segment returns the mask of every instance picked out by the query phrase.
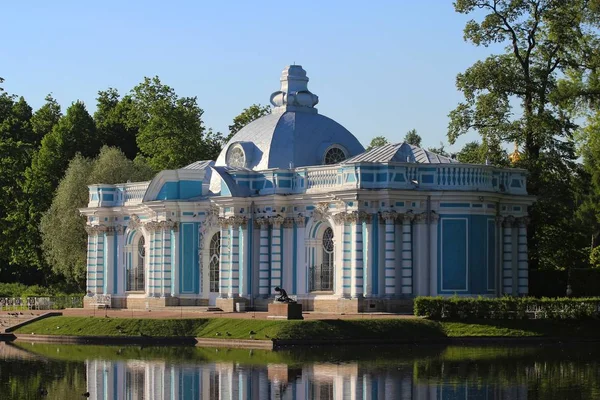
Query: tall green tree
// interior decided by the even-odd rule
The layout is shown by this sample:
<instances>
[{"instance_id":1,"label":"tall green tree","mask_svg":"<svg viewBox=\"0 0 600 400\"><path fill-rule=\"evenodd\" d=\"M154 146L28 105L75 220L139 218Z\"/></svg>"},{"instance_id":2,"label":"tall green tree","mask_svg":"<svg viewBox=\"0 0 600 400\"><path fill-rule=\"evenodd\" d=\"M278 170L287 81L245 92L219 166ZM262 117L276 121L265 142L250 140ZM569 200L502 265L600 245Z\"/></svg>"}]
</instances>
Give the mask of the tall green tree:
<instances>
[{"instance_id":1,"label":"tall green tree","mask_svg":"<svg viewBox=\"0 0 600 400\"><path fill-rule=\"evenodd\" d=\"M86 157L94 157L100 149L100 143L96 135L95 123L82 102L75 102L67 109L66 113L53 128L51 132L44 136L39 149L33 156L30 167L26 169L23 187L26 197L19 208L19 212L13 216L15 228L21 229L21 233L14 244L16 251L15 256L20 264L35 265L40 269L47 272L41 251L41 241L39 226L42 215L50 207L54 193L68 166L70 160L79 153Z\"/></svg>"},{"instance_id":2,"label":"tall green tree","mask_svg":"<svg viewBox=\"0 0 600 400\"><path fill-rule=\"evenodd\" d=\"M421 147L422 138L418 134L416 129L410 129L406 134L404 138L404 142L414 146Z\"/></svg>"},{"instance_id":3,"label":"tall green tree","mask_svg":"<svg viewBox=\"0 0 600 400\"><path fill-rule=\"evenodd\" d=\"M233 124L229 126L229 134L225 141L229 141L233 135L251 122L263 116L267 115L271 113L271 108L269 105L263 106L259 104L254 104L249 107L244 109L240 114L233 119Z\"/></svg>"},{"instance_id":4,"label":"tall green tree","mask_svg":"<svg viewBox=\"0 0 600 400\"><path fill-rule=\"evenodd\" d=\"M480 143L476 141L472 141L465 144L461 150L456 155L457 160L462 163L482 164L493 165L501 167L506 167L509 165L509 161L507 152L499 146L491 146L486 143Z\"/></svg>"},{"instance_id":5,"label":"tall green tree","mask_svg":"<svg viewBox=\"0 0 600 400\"><path fill-rule=\"evenodd\" d=\"M131 97L133 105L128 120L128 128L139 127L137 142L140 152L139 157L145 159L151 167L157 170L180 168L195 161L202 160L215 159L220 151L215 151L214 138L220 134L207 133L202 121L203 110L198 106L196 97L179 97L172 88L161 83L159 77L147 78L132 90Z\"/></svg>"},{"instance_id":6,"label":"tall green tree","mask_svg":"<svg viewBox=\"0 0 600 400\"><path fill-rule=\"evenodd\" d=\"M369 145L366 149L366 151L368 151L376 147L380 147L390 143L389 142L387 138L383 136L375 136L371 141Z\"/></svg>"},{"instance_id":7,"label":"tall green tree","mask_svg":"<svg viewBox=\"0 0 600 400\"><path fill-rule=\"evenodd\" d=\"M32 128L35 135L35 142L36 150L40 145L42 139L51 132L55 125L57 125L62 115L60 106L56 100L49 94L45 99L46 103L33 114L31 121Z\"/></svg>"},{"instance_id":8,"label":"tall green tree","mask_svg":"<svg viewBox=\"0 0 600 400\"><path fill-rule=\"evenodd\" d=\"M30 278L35 278L35 274L31 274L32 271L22 268L14 261L15 243L21 233L13 228L12 216L17 208L19 203L24 197L21 185L25 171L31 160L33 134L31 124L32 110L23 98L18 98L5 92L0 92L0 99L0 281L13 281L18 280L31 282Z\"/></svg>"},{"instance_id":9,"label":"tall green tree","mask_svg":"<svg viewBox=\"0 0 600 400\"><path fill-rule=\"evenodd\" d=\"M589 0L559 1L545 0L456 0L455 5L456 12L481 16L478 21L472 20L467 23L464 32L464 39L478 46L505 44L505 51L477 62L457 77L457 87L466 98L450 115L448 138L452 145L460 135L472 130L478 131L485 143L515 142L522 148L522 157L517 165L529 169L528 192L539 197L531 211L532 223L529 230L530 260L533 267L548 268L561 268L573 262L567 251L560 252L556 249L580 247L578 235L573 234L574 199L572 189L576 165L572 135L576 125L572 116L565 107L565 96L572 98L583 94L572 92L566 95L557 82L563 74L586 75L597 68L598 39L597 35L598 17Z\"/></svg>"},{"instance_id":10,"label":"tall green tree","mask_svg":"<svg viewBox=\"0 0 600 400\"><path fill-rule=\"evenodd\" d=\"M97 109L94 115L94 119L98 133L99 140L106 146L119 148L128 158L133 160L138 154L139 150L137 145L136 138L139 128L135 123L129 123L129 117L133 109L133 102L130 96L120 97L116 89L110 88L105 91L99 91L97 99Z\"/></svg>"},{"instance_id":11,"label":"tall green tree","mask_svg":"<svg viewBox=\"0 0 600 400\"><path fill-rule=\"evenodd\" d=\"M85 288L87 234L85 230L85 218L79 214L78 209L88 205L88 185L94 183L114 184L129 181L140 181L150 179L154 174L151 168L129 160L118 148L103 147L97 157L92 160L78 154L71 161L66 172L57 189L50 208L42 217L40 227L43 252L46 262L51 266L54 273L64 278L70 286L81 290Z\"/></svg>"}]
</instances>

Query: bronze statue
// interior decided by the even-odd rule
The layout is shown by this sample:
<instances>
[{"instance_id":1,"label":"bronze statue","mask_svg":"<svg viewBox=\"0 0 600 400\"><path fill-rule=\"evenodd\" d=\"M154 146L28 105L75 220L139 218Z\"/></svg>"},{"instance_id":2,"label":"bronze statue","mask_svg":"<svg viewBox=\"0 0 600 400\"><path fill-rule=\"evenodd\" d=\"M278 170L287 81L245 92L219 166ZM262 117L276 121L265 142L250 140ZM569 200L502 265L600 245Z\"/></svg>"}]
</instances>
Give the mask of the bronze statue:
<instances>
[{"instance_id":1,"label":"bronze statue","mask_svg":"<svg viewBox=\"0 0 600 400\"><path fill-rule=\"evenodd\" d=\"M289 297L284 289L279 287L276 287L275 290L276 292L280 293L280 296L275 299L276 301L286 303L295 303L295 301L290 298Z\"/></svg>"}]
</instances>

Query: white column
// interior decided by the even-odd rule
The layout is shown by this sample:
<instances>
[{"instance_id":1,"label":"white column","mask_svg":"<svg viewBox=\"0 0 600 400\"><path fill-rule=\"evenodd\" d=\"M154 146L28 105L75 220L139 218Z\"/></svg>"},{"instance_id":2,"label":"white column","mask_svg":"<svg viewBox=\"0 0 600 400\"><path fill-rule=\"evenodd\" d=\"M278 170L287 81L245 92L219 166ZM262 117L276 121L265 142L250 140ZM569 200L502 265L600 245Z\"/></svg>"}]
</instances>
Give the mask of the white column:
<instances>
[{"instance_id":1,"label":"white column","mask_svg":"<svg viewBox=\"0 0 600 400\"><path fill-rule=\"evenodd\" d=\"M229 298L239 297L240 268L240 249L239 232L242 221L237 217L231 217L230 245L231 249L230 268L230 275L228 295Z\"/></svg>"},{"instance_id":2,"label":"white column","mask_svg":"<svg viewBox=\"0 0 600 400\"><path fill-rule=\"evenodd\" d=\"M229 234L230 230L229 223L225 218L219 218L220 226L221 226L220 233L221 239L219 267L219 296L222 298L226 298L229 291L230 273L230 251Z\"/></svg>"},{"instance_id":3,"label":"white column","mask_svg":"<svg viewBox=\"0 0 600 400\"><path fill-rule=\"evenodd\" d=\"M413 263L413 272L415 276L413 281L415 286L413 289L415 295L420 296L429 296L429 271L427 245L429 239L427 235L427 227L428 219L426 213L422 213L415 216L415 234L413 238L414 248L413 254L415 256L415 263Z\"/></svg>"},{"instance_id":4,"label":"white column","mask_svg":"<svg viewBox=\"0 0 600 400\"><path fill-rule=\"evenodd\" d=\"M107 227L107 231L103 234L104 236L104 253L105 261L104 263L105 267L104 276L105 280L103 294L110 294L114 293L114 255L116 251L114 241L115 236L114 227Z\"/></svg>"},{"instance_id":5,"label":"white column","mask_svg":"<svg viewBox=\"0 0 600 400\"><path fill-rule=\"evenodd\" d=\"M270 292L270 260L269 237L269 223L267 218L258 218L256 221L260 228L259 259L259 295L263 297L268 297Z\"/></svg>"},{"instance_id":6,"label":"white column","mask_svg":"<svg viewBox=\"0 0 600 400\"><path fill-rule=\"evenodd\" d=\"M253 222L244 219L241 224L241 236L239 239L240 263L240 268L239 272L240 276L239 281L240 285L239 289L239 293L241 297L248 297L250 290L250 281L248 277L248 272L251 268L252 260L248 259L249 243L250 245L248 224Z\"/></svg>"},{"instance_id":7,"label":"white column","mask_svg":"<svg viewBox=\"0 0 600 400\"><path fill-rule=\"evenodd\" d=\"M282 248L282 287L290 294L292 293L293 273L293 247L296 245L293 242L293 236L294 218L285 218L283 225Z\"/></svg>"},{"instance_id":8,"label":"white column","mask_svg":"<svg viewBox=\"0 0 600 400\"><path fill-rule=\"evenodd\" d=\"M344 285L347 280L345 276L345 251L346 247L345 242L345 221L346 213L339 213L333 216L334 226L333 225L335 247L334 248L335 253L334 254L334 293L340 297L344 295Z\"/></svg>"},{"instance_id":9,"label":"white column","mask_svg":"<svg viewBox=\"0 0 600 400\"><path fill-rule=\"evenodd\" d=\"M148 283L146 289L146 294L150 297L159 296L161 289L156 287L160 285L160 274L155 271L162 269L162 265L160 265L160 252L162 245L158 239L157 241L156 229L157 229L154 223L147 223L145 227L148 233L146 243L148 251L146 251L146 270L145 278Z\"/></svg>"},{"instance_id":10,"label":"white column","mask_svg":"<svg viewBox=\"0 0 600 400\"><path fill-rule=\"evenodd\" d=\"M305 217L302 215L298 215L293 219L295 220L296 238L296 243L293 245L296 246L296 294L302 294L306 293L306 274L305 274L307 267L306 262L305 239Z\"/></svg>"},{"instance_id":11,"label":"white column","mask_svg":"<svg viewBox=\"0 0 600 400\"><path fill-rule=\"evenodd\" d=\"M527 224L529 220L527 217L523 217L517 219L518 227L518 295L528 295L528 256L527 233Z\"/></svg>"},{"instance_id":12,"label":"white column","mask_svg":"<svg viewBox=\"0 0 600 400\"><path fill-rule=\"evenodd\" d=\"M385 222L385 258L384 262L385 266L384 274L384 294L389 297L396 295L396 258L395 221L397 216L396 212L392 211L390 212L384 212L382 216Z\"/></svg>"},{"instance_id":13,"label":"white column","mask_svg":"<svg viewBox=\"0 0 600 400\"><path fill-rule=\"evenodd\" d=\"M372 271L373 267L373 252L378 250L373 248L374 242L372 224L377 223L377 219L374 223L372 220L372 215L369 214L365 216L363 227L363 267L364 297L371 297L373 292Z\"/></svg>"},{"instance_id":14,"label":"white column","mask_svg":"<svg viewBox=\"0 0 600 400\"><path fill-rule=\"evenodd\" d=\"M364 219L364 215L357 212L350 214L353 246L353 251L351 275L351 297L355 298L358 297L362 297L364 292L364 276L363 241L363 234L362 223Z\"/></svg>"},{"instance_id":15,"label":"white column","mask_svg":"<svg viewBox=\"0 0 600 400\"><path fill-rule=\"evenodd\" d=\"M503 225L503 275L503 293L513 295L513 273L512 268L513 260L512 255L513 251L512 240L512 229L514 222L514 216L509 216L505 218Z\"/></svg>"},{"instance_id":16,"label":"white column","mask_svg":"<svg viewBox=\"0 0 600 400\"><path fill-rule=\"evenodd\" d=\"M270 217L271 227L271 266L270 270L271 272L270 295L277 295L275 288L281 286L282 269L281 252L281 226L284 221L284 217Z\"/></svg>"},{"instance_id":17,"label":"white column","mask_svg":"<svg viewBox=\"0 0 600 400\"><path fill-rule=\"evenodd\" d=\"M117 264L116 273L116 283L113 287L114 289L113 294L120 295L124 294L126 287L126 281L125 268L126 264L125 257L125 234L126 227L121 225L115 226L115 234L117 238L117 244L115 250L117 255L116 260Z\"/></svg>"},{"instance_id":18,"label":"white column","mask_svg":"<svg viewBox=\"0 0 600 400\"><path fill-rule=\"evenodd\" d=\"M162 293L163 297L169 297L172 295L173 279L172 255L171 230L175 228L174 223L168 222L164 222L161 230L162 240Z\"/></svg>"},{"instance_id":19,"label":"white column","mask_svg":"<svg viewBox=\"0 0 600 400\"><path fill-rule=\"evenodd\" d=\"M171 255L171 266L172 290L171 295L175 296L179 296L179 283L180 279L179 275L181 266L180 267L179 252L179 237L178 224L175 224L170 231L169 235L171 235L171 247L176 250Z\"/></svg>"},{"instance_id":20,"label":"white column","mask_svg":"<svg viewBox=\"0 0 600 400\"><path fill-rule=\"evenodd\" d=\"M437 296L438 270L437 246L438 240L438 225L439 215L433 212L430 212L429 221L430 226L429 237L429 268L430 272L429 275L430 279L429 294L431 296Z\"/></svg>"},{"instance_id":21,"label":"white column","mask_svg":"<svg viewBox=\"0 0 600 400\"><path fill-rule=\"evenodd\" d=\"M401 293L404 295L413 295L413 275L414 271L413 266L413 247L412 243L413 239L411 224L414 215L408 214L402 215L402 243L401 264L402 268L401 273Z\"/></svg>"}]
</instances>

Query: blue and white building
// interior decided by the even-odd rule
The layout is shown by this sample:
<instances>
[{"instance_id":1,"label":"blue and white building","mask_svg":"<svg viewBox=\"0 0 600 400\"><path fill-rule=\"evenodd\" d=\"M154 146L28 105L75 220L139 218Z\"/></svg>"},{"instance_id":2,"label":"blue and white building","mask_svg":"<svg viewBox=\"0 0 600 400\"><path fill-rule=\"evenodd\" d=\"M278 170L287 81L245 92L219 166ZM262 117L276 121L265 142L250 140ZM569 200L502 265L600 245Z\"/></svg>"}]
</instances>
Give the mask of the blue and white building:
<instances>
[{"instance_id":1,"label":"blue and white building","mask_svg":"<svg viewBox=\"0 0 600 400\"><path fill-rule=\"evenodd\" d=\"M213 305L232 311L238 302L261 310L273 299L277 285L283 287L309 310L343 312L396 310L416 295L456 295L477 296L524 295L528 293L527 210L534 200L526 191L526 170L505 169L484 165L464 164L406 143L389 144L366 151L359 141L341 125L317 112L318 97L308 90L306 73L301 66L287 66L280 77L281 88L270 96L273 112L245 126L226 144L216 161L199 161L178 170L163 170L149 182L91 185L88 207L80 211L88 220L88 292L93 295L110 294L113 307L152 307L176 305Z\"/></svg>"}]
</instances>

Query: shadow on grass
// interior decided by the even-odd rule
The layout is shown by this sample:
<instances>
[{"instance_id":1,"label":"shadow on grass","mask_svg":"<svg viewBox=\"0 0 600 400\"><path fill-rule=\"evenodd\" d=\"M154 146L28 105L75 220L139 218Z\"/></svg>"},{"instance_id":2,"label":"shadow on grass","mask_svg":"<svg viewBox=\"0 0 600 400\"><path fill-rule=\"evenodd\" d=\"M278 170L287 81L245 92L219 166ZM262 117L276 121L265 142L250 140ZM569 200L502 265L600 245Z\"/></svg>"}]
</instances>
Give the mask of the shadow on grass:
<instances>
[{"instance_id":1,"label":"shadow on grass","mask_svg":"<svg viewBox=\"0 0 600 400\"><path fill-rule=\"evenodd\" d=\"M341 340L345 339L364 340L399 341L415 341L429 339L442 339L446 337L440 322L415 319L346 320L329 320L307 321L303 324L291 325L282 328L277 339L314 340Z\"/></svg>"},{"instance_id":2,"label":"shadow on grass","mask_svg":"<svg viewBox=\"0 0 600 400\"><path fill-rule=\"evenodd\" d=\"M464 336L469 336L469 332L476 332L479 334L487 332L491 337L495 333L502 334L510 331L516 336L530 336L576 338L600 338L599 332L600 328L600 320L553 320L531 319L510 319L502 320L480 319L467 319L463 320L445 320L440 322L443 327L452 324L455 335L460 332Z\"/></svg>"}]
</instances>

